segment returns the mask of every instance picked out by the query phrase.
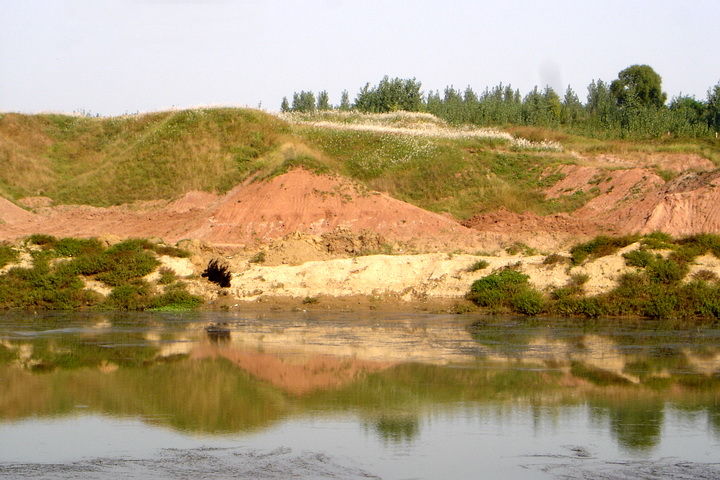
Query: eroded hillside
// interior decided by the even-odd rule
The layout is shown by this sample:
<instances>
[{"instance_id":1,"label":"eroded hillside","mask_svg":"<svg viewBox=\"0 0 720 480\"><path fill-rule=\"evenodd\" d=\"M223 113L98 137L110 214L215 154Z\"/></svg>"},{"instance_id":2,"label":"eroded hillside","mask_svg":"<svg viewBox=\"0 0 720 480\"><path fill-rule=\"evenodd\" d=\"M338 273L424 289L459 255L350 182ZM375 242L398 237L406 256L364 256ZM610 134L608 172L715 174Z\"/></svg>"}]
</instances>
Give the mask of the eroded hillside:
<instances>
[{"instance_id":1,"label":"eroded hillside","mask_svg":"<svg viewBox=\"0 0 720 480\"><path fill-rule=\"evenodd\" d=\"M666 139L652 143L591 140L558 132L516 128L509 131L452 126L428 114L365 114L328 112L279 118L258 111L235 109L203 109L109 118L6 114L0 116L0 159L5 167L0 172L0 238L15 239L34 233L73 236L159 237L172 242L189 238L216 244L241 246L273 241L295 231L318 236L340 227L354 231L373 230L391 243L406 245L405 250L495 250L519 241L548 251L602 233L629 233L661 230L676 235L720 231L718 143Z\"/></svg>"}]
</instances>

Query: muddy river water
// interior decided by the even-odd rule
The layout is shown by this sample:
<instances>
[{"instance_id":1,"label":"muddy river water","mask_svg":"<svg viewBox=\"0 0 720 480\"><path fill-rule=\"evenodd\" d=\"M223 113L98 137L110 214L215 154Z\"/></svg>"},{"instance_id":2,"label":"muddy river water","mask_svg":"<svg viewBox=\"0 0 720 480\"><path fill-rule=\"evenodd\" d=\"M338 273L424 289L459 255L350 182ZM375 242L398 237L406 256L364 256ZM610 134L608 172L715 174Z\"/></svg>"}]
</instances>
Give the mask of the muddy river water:
<instances>
[{"instance_id":1,"label":"muddy river water","mask_svg":"<svg viewBox=\"0 0 720 480\"><path fill-rule=\"evenodd\" d=\"M0 478L131 478L364 479L687 478L720 478L720 330L668 330L653 324L622 326L616 322L502 319L476 316L322 313L220 314L3 314L0 318Z\"/></svg>"}]
</instances>

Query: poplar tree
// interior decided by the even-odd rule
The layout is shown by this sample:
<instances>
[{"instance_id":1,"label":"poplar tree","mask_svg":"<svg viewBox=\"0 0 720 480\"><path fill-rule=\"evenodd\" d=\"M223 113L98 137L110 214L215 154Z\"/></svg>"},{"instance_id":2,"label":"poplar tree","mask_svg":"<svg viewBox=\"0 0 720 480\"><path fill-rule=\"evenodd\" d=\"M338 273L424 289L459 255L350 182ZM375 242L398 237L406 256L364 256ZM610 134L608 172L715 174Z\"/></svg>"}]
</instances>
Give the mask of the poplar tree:
<instances>
[{"instance_id":1,"label":"poplar tree","mask_svg":"<svg viewBox=\"0 0 720 480\"><path fill-rule=\"evenodd\" d=\"M322 111L326 110L330 110L331 109L328 92L324 90L318 93L317 102L317 109Z\"/></svg>"}]
</instances>

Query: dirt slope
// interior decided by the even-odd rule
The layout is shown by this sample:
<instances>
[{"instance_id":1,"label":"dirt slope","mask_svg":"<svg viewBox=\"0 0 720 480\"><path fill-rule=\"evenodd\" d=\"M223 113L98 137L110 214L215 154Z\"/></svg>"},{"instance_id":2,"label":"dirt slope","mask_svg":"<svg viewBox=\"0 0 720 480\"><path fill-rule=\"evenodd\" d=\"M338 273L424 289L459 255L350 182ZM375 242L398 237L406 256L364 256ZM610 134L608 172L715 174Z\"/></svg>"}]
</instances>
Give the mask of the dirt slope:
<instances>
[{"instance_id":1,"label":"dirt slope","mask_svg":"<svg viewBox=\"0 0 720 480\"><path fill-rule=\"evenodd\" d=\"M46 206L35 201L26 203L36 207L34 214L0 198L0 239L15 239L34 233L47 233L60 236L82 236L159 237L171 243L184 239L196 239L217 245L248 246L284 238L295 232L319 236L341 227L353 232L374 231L389 242L403 244L408 248L429 251L482 250L491 251L518 241L548 252L601 233L616 234L661 230L674 235L720 231L720 170L709 170L711 163L701 157L666 156L641 159L646 166L618 168L631 160L604 157L576 165L565 165L555 172L564 177L545 191L550 198L573 195L581 191L594 195L584 206L571 213L542 216L530 213L517 214L503 209L475 216L461 224L452 218L424 210L381 193L369 191L345 179L313 174L305 170L297 169L265 181L241 183L224 195L192 191L174 201L150 201L106 208L72 205ZM667 172L687 168L667 182L659 175L658 164Z\"/></svg>"},{"instance_id":2,"label":"dirt slope","mask_svg":"<svg viewBox=\"0 0 720 480\"><path fill-rule=\"evenodd\" d=\"M31 221L33 218L33 214L24 209L1 197L0 198L0 224L13 224Z\"/></svg>"},{"instance_id":3,"label":"dirt slope","mask_svg":"<svg viewBox=\"0 0 720 480\"><path fill-rule=\"evenodd\" d=\"M720 171L712 172L686 173L631 204L618 209L617 216L624 221L623 226L626 231L640 232L644 233L659 230L676 235L686 235L703 232L720 233Z\"/></svg>"},{"instance_id":4,"label":"dirt slope","mask_svg":"<svg viewBox=\"0 0 720 480\"><path fill-rule=\"evenodd\" d=\"M367 229L377 232L390 241L409 242L422 246L435 245L444 247L479 241L480 234L461 225L451 218L427 211L377 192L363 191L350 182L334 177L320 176L298 169L265 181L239 185L223 196L202 192L190 192L174 202L146 202L107 208L65 205L41 208L34 215L7 202L7 224L0 226L0 238L16 238L39 232L62 236L92 236L115 235L122 237L160 237L171 243L186 238L198 239L214 244L241 245L272 240L296 231L319 235L341 226L357 232Z\"/></svg>"}]
</instances>

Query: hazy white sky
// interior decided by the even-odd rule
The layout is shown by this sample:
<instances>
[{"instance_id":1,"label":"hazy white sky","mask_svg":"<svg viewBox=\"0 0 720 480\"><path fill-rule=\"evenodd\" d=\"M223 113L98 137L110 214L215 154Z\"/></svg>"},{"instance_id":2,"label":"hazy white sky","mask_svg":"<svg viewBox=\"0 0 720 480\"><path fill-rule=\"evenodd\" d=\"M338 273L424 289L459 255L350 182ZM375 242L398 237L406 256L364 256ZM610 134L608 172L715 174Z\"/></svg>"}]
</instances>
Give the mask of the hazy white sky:
<instances>
[{"instance_id":1,"label":"hazy white sky","mask_svg":"<svg viewBox=\"0 0 720 480\"><path fill-rule=\"evenodd\" d=\"M596 77L610 82L622 68L638 63L650 64L662 77L664 89L671 97L682 92L704 99L708 88L720 81L720 0L521 1L351 0L0 0L0 110L25 112L89 110L103 115L210 104L250 105L277 111L282 97L300 89L327 90L336 104L344 87L353 95L366 82L376 83L384 75L418 78L426 91L452 84L460 89L470 84L477 92L503 81L525 92L533 86L549 84L561 92L569 83L584 100L588 83Z\"/></svg>"}]
</instances>

